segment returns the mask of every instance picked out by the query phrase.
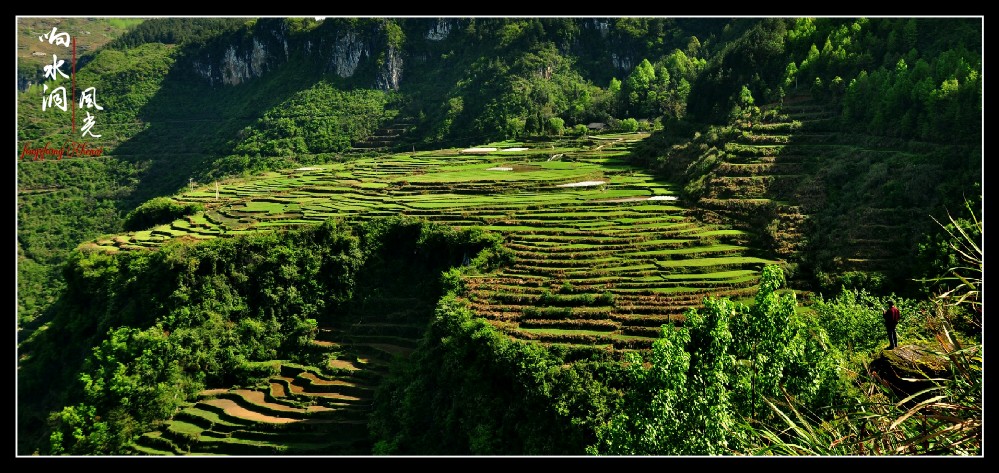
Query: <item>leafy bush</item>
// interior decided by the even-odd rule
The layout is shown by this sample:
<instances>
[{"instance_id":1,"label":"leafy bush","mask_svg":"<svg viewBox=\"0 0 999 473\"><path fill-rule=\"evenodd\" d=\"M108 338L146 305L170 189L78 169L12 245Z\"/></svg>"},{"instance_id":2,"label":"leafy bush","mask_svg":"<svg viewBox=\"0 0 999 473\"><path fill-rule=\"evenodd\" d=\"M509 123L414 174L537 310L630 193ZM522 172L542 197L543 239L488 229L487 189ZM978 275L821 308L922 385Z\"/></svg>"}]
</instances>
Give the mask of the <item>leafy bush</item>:
<instances>
[{"instance_id":1,"label":"leafy bush","mask_svg":"<svg viewBox=\"0 0 999 473\"><path fill-rule=\"evenodd\" d=\"M730 453L729 445L742 435L734 428L744 417L752 422L769 419L773 415L765 410L764 399L785 392L791 393L807 406L822 405L837 394L840 383L834 357L829 357L821 328L797 315L794 294L781 295L777 290L784 284L783 272L778 265L764 267L759 291L751 307L727 299L705 298L703 311L691 308L685 315L687 321L682 329L664 324L662 334L648 354L628 353L625 371L629 386L624 396L622 410L596 430L598 441L587 448L590 454L661 455L713 455Z\"/></svg>"},{"instance_id":2,"label":"leafy bush","mask_svg":"<svg viewBox=\"0 0 999 473\"><path fill-rule=\"evenodd\" d=\"M624 132L634 132L638 130L638 121L633 118L625 118L618 123L618 130Z\"/></svg>"},{"instance_id":3,"label":"leafy bush","mask_svg":"<svg viewBox=\"0 0 999 473\"><path fill-rule=\"evenodd\" d=\"M460 268L455 267L443 272L441 278L442 284L442 288L445 293L452 292L458 294L464 293L465 289L465 282Z\"/></svg>"},{"instance_id":4,"label":"leafy bush","mask_svg":"<svg viewBox=\"0 0 999 473\"><path fill-rule=\"evenodd\" d=\"M124 229L128 231L136 231L146 229L163 224L167 224L185 216L192 215L203 210L201 205L193 203L181 204L168 197L158 197L146 202L127 214L124 220Z\"/></svg>"},{"instance_id":5,"label":"leafy bush","mask_svg":"<svg viewBox=\"0 0 999 473\"><path fill-rule=\"evenodd\" d=\"M888 300L892 300L901 311L902 317L897 327L900 340L917 334L919 320L928 313L929 308L926 303L920 303L893 295L885 296L875 296L863 289L858 290L845 288L834 298L826 301L819 295L810 307L815 311L818 322L824 329L833 345L846 352L867 352L887 343L887 336L882 314L886 307Z\"/></svg>"}]
</instances>

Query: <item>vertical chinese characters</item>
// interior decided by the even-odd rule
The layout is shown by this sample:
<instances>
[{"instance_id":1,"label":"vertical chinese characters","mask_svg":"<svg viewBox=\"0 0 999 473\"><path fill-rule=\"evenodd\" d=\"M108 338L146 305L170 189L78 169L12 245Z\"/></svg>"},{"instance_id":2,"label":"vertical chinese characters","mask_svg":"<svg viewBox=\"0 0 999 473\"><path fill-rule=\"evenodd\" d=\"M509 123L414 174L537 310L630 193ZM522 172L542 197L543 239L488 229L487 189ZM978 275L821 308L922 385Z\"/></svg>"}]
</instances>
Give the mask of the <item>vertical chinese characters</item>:
<instances>
[{"instance_id":1,"label":"vertical chinese characters","mask_svg":"<svg viewBox=\"0 0 999 473\"><path fill-rule=\"evenodd\" d=\"M64 112L75 105L76 93L75 68L75 40L66 32L59 32L57 27L53 27L51 31L38 37L39 41L47 41L51 44L72 48L71 76L66 74L62 69L65 63L65 59L59 59L58 55L52 54L52 64L44 66L44 78L49 81L58 81L60 77L72 80L72 90L67 101L67 92L65 86L54 87L50 92L49 84L43 84L42 111L55 108ZM90 87L82 91L77 108L85 109L86 115L80 129L81 137L88 137L98 138L102 135L95 134L93 128L96 122L96 112L104 109L98 104L96 87ZM74 109L72 122L73 132L76 133L76 115ZM92 109L95 113L91 115Z\"/></svg>"},{"instance_id":2,"label":"vertical chinese characters","mask_svg":"<svg viewBox=\"0 0 999 473\"><path fill-rule=\"evenodd\" d=\"M65 112L68 105L65 86L59 86L49 92L49 84L43 84L43 91L42 110L57 108ZM70 47L71 39L68 33L64 32L58 32L57 28L53 27L51 32L46 33L39 37L39 41L43 42L47 40L49 43L66 47ZM52 64L44 66L44 78L54 80L58 80L58 76L69 79L70 77L65 74L61 69L66 60L59 60L57 55L53 54L52 59Z\"/></svg>"},{"instance_id":3,"label":"vertical chinese characters","mask_svg":"<svg viewBox=\"0 0 999 473\"><path fill-rule=\"evenodd\" d=\"M89 87L83 91L81 95L79 107L83 109L85 105L87 109L86 117L81 128L81 135L85 136L89 134L92 137L98 138L102 135L94 135L91 131L95 121L95 117L91 115L89 109L93 108L97 110L103 110L103 107L97 104L95 87Z\"/></svg>"}]
</instances>

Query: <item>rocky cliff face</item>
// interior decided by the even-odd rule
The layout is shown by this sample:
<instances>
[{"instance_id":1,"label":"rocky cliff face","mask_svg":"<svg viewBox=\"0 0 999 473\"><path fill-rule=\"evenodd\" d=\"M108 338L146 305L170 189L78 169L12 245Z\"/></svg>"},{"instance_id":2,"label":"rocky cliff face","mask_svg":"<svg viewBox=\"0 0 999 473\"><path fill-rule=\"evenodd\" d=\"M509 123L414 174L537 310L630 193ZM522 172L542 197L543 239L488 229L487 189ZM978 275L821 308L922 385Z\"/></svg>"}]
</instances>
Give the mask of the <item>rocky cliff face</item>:
<instances>
[{"instance_id":1,"label":"rocky cliff face","mask_svg":"<svg viewBox=\"0 0 999 473\"><path fill-rule=\"evenodd\" d=\"M331 53L328 69L345 79L353 76L362 57L366 58L370 56L370 50L367 44L361 41L354 31L346 31L335 40Z\"/></svg>"},{"instance_id":2,"label":"rocky cliff face","mask_svg":"<svg viewBox=\"0 0 999 473\"><path fill-rule=\"evenodd\" d=\"M267 69L268 53L263 44L256 39L253 39L251 50L238 53L235 47L230 47L224 54L220 68L221 70L221 82L226 85L237 85L246 80L253 78L262 76Z\"/></svg>"},{"instance_id":3,"label":"rocky cliff face","mask_svg":"<svg viewBox=\"0 0 999 473\"><path fill-rule=\"evenodd\" d=\"M360 83L386 90L398 90L402 79L404 51L389 45L383 29L379 27L378 20L369 20L357 24L346 22L325 25L305 33L289 34L286 25L278 20L255 25L251 33L235 41L230 38L220 38L217 44L209 45L189 62L193 71L214 86L235 86L257 78L296 57L321 65L323 71L332 73L342 78L353 78L362 70L367 71L368 80L359 76ZM435 37L445 37L450 30L449 22L442 22L436 30Z\"/></svg>"},{"instance_id":4,"label":"rocky cliff face","mask_svg":"<svg viewBox=\"0 0 999 473\"><path fill-rule=\"evenodd\" d=\"M398 90L403 84L405 63L422 64L431 63L443 51L458 51L461 46L455 36L472 23L459 18L365 19L340 18L324 20L321 24L306 31L290 32L286 21L278 18L258 20L251 30L224 37L205 47L190 60L191 69L214 86L235 86L260 77L284 63L299 58L320 67L324 72L355 81L358 86L378 88L384 90ZM579 26L591 40L581 47L576 36L575 47L567 43L561 48L588 54L606 66L627 74L643 56L640 51L634 51L616 32L613 19L579 19ZM385 22L400 23L407 32L404 41L390 42Z\"/></svg>"},{"instance_id":5,"label":"rocky cliff face","mask_svg":"<svg viewBox=\"0 0 999 473\"><path fill-rule=\"evenodd\" d=\"M606 45L602 55L604 60L611 66L618 71L626 73L630 72L641 58L640 55L637 62L634 57L636 53L621 43L620 38L613 35L613 20L607 19L589 19L582 22L583 30L595 32Z\"/></svg>"},{"instance_id":6,"label":"rocky cliff face","mask_svg":"<svg viewBox=\"0 0 999 473\"><path fill-rule=\"evenodd\" d=\"M454 26L454 22L447 19L437 19L423 37L428 40L433 41L440 41L445 39L449 36L451 31Z\"/></svg>"},{"instance_id":7,"label":"rocky cliff face","mask_svg":"<svg viewBox=\"0 0 999 473\"><path fill-rule=\"evenodd\" d=\"M609 33L610 29L610 21L605 19L591 19L583 24L584 28L591 28L597 30L601 36L601 37L606 38Z\"/></svg>"},{"instance_id":8,"label":"rocky cliff face","mask_svg":"<svg viewBox=\"0 0 999 473\"><path fill-rule=\"evenodd\" d=\"M283 22L276 20L265 20L255 28L252 35L244 35L236 39L229 37L220 38L217 42L205 47L201 53L192 58L190 63L193 71L214 86L235 86L261 76L278 65L287 61L289 57L287 27Z\"/></svg>"},{"instance_id":9,"label":"rocky cliff face","mask_svg":"<svg viewBox=\"0 0 999 473\"><path fill-rule=\"evenodd\" d=\"M403 64L401 52L397 49L390 46L385 56L384 61L380 69L376 78L376 88L383 90L398 90L402 77L402 66Z\"/></svg>"},{"instance_id":10,"label":"rocky cliff face","mask_svg":"<svg viewBox=\"0 0 999 473\"><path fill-rule=\"evenodd\" d=\"M615 68L620 70L629 71L634 67L633 61L630 57L624 56L620 56L616 53L611 53L611 62Z\"/></svg>"}]
</instances>

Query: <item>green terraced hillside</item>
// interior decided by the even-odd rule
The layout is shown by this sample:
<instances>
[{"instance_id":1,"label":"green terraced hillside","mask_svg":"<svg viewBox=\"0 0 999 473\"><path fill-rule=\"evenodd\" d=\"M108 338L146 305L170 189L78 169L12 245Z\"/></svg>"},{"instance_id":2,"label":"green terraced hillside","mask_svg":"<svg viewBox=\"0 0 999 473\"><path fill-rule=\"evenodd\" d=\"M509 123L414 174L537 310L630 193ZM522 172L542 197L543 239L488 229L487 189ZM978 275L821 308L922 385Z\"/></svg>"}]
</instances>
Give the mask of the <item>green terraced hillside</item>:
<instances>
[{"instance_id":1,"label":"green terraced hillside","mask_svg":"<svg viewBox=\"0 0 999 473\"><path fill-rule=\"evenodd\" d=\"M617 353L650 347L665 323L682 323L686 309L700 306L706 295L745 299L756 293L762 265L773 262L753 255L745 231L698 221L669 185L626 163L629 148L646 134L610 135L567 143L491 143L475 149L456 149L362 158L343 163L292 169L243 180L194 185L189 191L174 197L180 203L200 203L206 210L153 228L104 238L84 244L111 252L152 250L174 239L207 239L315 224L333 217L358 222L382 216L405 215L461 228L478 227L501 234L514 262L490 273L465 276L462 299L480 316L509 337L529 343L558 344L580 352L609 350ZM274 359L272 375L262 385L208 390L155 431L145 433L133 447L137 454L168 455L218 454L237 455L298 454L348 455L369 453L371 446L363 424L372 407L373 394L394 359L409 356L426 328L409 322L399 326L400 314L412 313L416 299L388 299L360 323L321 327L313 345L328 359L325 365L305 367Z\"/></svg>"},{"instance_id":2,"label":"green terraced hillside","mask_svg":"<svg viewBox=\"0 0 999 473\"><path fill-rule=\"evenodd\" d=\"M203 204L204 212L149 229L100 239L88 244L112 251L154 248L176 238L201 239L312 224L333 217L355 222L387 215L404 215L460 227L479 227L504 234L505 246L514 252L514 263L493 273L468 277L465 296L476 312L513 338L543 342L626 349L649 347L663 323L682 322L685 309L699 305L705 296L745 297L755 293L759 268L771 261L757 257L745 246L746 233L715 224L705 225L691 218L686 202L677 200L670 185L628 165L623 159L630 145L646 135L607 135L604 139L528 147L488 147L390 155L272 173L254 179L198 185L175 199Z\"/></svg>"}]
</instances>

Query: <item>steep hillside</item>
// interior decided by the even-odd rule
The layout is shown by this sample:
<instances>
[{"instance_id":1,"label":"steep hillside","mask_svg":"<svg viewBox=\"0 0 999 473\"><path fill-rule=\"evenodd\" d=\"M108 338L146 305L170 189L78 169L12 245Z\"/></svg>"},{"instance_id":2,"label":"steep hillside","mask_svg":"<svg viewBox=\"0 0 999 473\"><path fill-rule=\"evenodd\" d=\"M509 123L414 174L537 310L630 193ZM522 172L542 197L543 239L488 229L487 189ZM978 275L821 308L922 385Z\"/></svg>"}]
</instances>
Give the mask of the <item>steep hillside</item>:
<instances>
[{"instance_id":1,"label":"steep hillside","mask_svg":"<svg viewBox=\"0 0 999 473\"><path fill-rule=\"evenodd\" d=\"M256 401L259 412L272 416L263 423L286 423L314 413L325 421L303 423L303 427L343 422L354 441L330 446L329 453L365 453L364 416L379 380L396 354L412 349L428 323L441 292L439 274L445 269L462 263L461 258L498 244L491 236L397 218L348 227L332 220L294 232L259 232L244 238L220 238L194 245L179 241L155 251L125 251L113 256L84 247L72 254L66 273L68 288L54 305L59 309L53 322L22 345L19 378L19 452L106 454L125 453L137 435L153 428L167 437L190 426L190 413L221 403L197 398L205 389L228 389L244 407L227 417L230 425ZM266 427L246 435L266 443ZM181 410L185 412L174 423L160 424ZM272 398L250 393L262 385ZM226 398L220 391L209 391L203 396ZM176 448L188 448L187 442L174 438Z\"/></svg>"},{"instance_id":2,"label":"steep hillside","mask_svg":"<svg viewBox=\"0 0 999 473\"><path fill-rule=\"evenodd\" d=\"M946 191L980 160L980 153L966 146L940 143L917 143L867 134L840 131L836 126L834 108L814 101L810 94L798 94L739 117L728 126L712 127L688 143L673 146L663 159L662 172L688 179L683 189L687 198L696 199L699 217L706 222L729 222L758 236L757 242L773 257L799 265L794 277L803 288L835 293L841 284L878 290L901 289L911 285L911 278L926 269L918 267L914 258L927 233L940 231L933 219L940 218L945 209L961 209L961 199L967 193Z\"/></svg>"},{"instance_id":3,"label":"steep hillside","mask_svg":"<svg viewBox=\"0 0 999 473\"><path fill-rule=\"evenodd\" d=\"M912 280L939 275L939 269L924 265L921 256L946 215L964 207L965 198L980 209L982 173L980 60L974 20L939 21L844 19L805 19L790 22L764 21L713 59L692 89L688 119L675 121L651 138L640 153L647 164L683 186L686 197L698 200L702 215L709 221L735 219L762 238L757 242L771 251L770 255L798 264L793 277L804 287L835 294L843 285L882 292L901 291L912 295L921 287ZM888 47L875 44L882 35L889 37ZM813 42L826 42L820 52Z\"/></svg>"},{"instance_id":4,"label":"steep hillside","mask_svg":"<svg viewBox=\"0 0 999 473\"><path fill-rule=\"evenodd\" d=\"M128 417L146 428L133 444L128 438L105 440L92 431L87 439L51 444L52 452L122 451L146 454L368 454L375 448L367 429L384 429L386 401L374 402L386 377L418 346L436 344L430 314L445 309L438 300L443 282L453 299L515 350L533 350L578 376L611 366L626 353L650 347L665 324L683 325L686 311L710 296L748 300L757 290L761 266L773 262L754 256L744 232L691 219L669 186L624 163L629 149L646 134L624 134L552 144L532 142L362 158L346 163L305 167L196 189L142 206L128 221L136 230L83 243L73 255L68 288L52 326L22 345L26 396L42 387L37 369L53 370L54 343L62 342L61 377L92 379L110 375L102 363L112 358L130 370L142 370L147 360L130 352L107 354L110 338L137 327L167 346L191 346L172 357L174 384L190 390L162 407L162 388L145 387L157 395L143 398L157 414L131 412ZM68 383L65 401L74 413L86 408L72 404L79 395L100 412L114 409L114 401L97 401L104 387L118 385L111 378L103 383ZM538 417L536 429L563 429L609 400L606 393L583 400L582 411L567 418ZM592 438L592 427L549 447L552 453L579 453ZM358 248L325 233L335 230L331 217L358 224ZM386 215L419 218L441 226L383 223ZM25 423L35 426L46 405L26 402ZM525 375L499 367L487 351L478 362L507 376ZM595 378L562 395L580 396L605 382ZM86 293L110 294L86 305L78 307ZM388 386L405 378L407 370L397 367ZM67 416L56 430L68 432L76 421ZM554 393L534 392L542 406ZM463 268L442 274L449 265Z\"/></svg>"},{"instance_id":5,"label":"steep hillside","mask_svg":"<svg viewBox=\"0 0 999 473\"><path fill-rule=\"evenodd\" d=\"M517 135L553 132L618 115L616 99L602 88L612 75L624 78L643 57L657 57L683 47L671 70L694 64L711 50L699 41L732 36L739 28L722 29L730 20L617 19L339 18L317 21L311 18L155 18L141 23L103 47L80 52L77 64L63 64L63 73L75 69L75 83L98 91L93 136L81 136L80 122L73 131L73 114L51 109L41 111L42 74L26 61L18 72L37 79L18 96L18 203L19 319L26 325L43 315L63 285L57 269L70 249L85 239L120 231L123 218L134 208L153 197L169 195L195 183L277 169L341 161L354 153L393 147L408 149L470 144ZM70 151L52 163L52 157L25 155L24 149L48 147L74 150L85 145L92 153ZM22 36L48 24L42 19L23 19ZM68 35L87 36L75 21L60 22ZM51 85L71 85L59 75ZM649 41L650 31L663 37Z\"/></svg>"},{"instance_id":6,"label":"steep hillside","mask_svg":"<svg viewBox=\"0 0 999 473\"><path fill-rule=\"evenodd\" d=\"M521 147L446 150L356 159L345 164L303 167L260 178L199 187L175 197L176 205L200 205L205 209L178 219L172 216L136 231L99 239L85 246L112 252L161 247L178 238L205 239L314 224L335 216L362 221L384 215L404 215L459 227L477 226L504 234L514 263L497 273L472 278L467 282L472 309L515 338L547 342L564 342L584 348L612 345L617 348L648 347L664 322L682 322L684 309L697 305L706 294L746 297L755 291L757 265L767 262L744 245L749 235L716 222L710 226L689 217L684 204L678 205L670 186L623 164L629 148L647 135L629 134L566 142L559 149L542 142L522 143L537 148Z\"/></svg>"},{"instance_id":7,"label":"steep hillside","mask_svg":"<svg viewBox=\"0 0 999 473\"><path fill-rule=\"evenodd\" d=\"M917 279L940 275L960 261L938 220L972 232L964 238L981 248L982 25L974 19L754 18L160 18L143 21L78 57L72 77L21 86L17 96L18 453L191 455L574 454L662 439L657 435L627 438L633 407L662 423L669 409L685 442L669 452L721 453L771 417L760 396L795 398L826 415L833 399L863 400L853 377L882 335L877 308L891 298L927 294ZM932 339L951 309L906 300L906 337ZM69 86L74 114L40 105L54 86ZM959 330L972 339L982 313L976 286ZM822 325L864 329L830 349ZM80 108L84 87L94 87L101 108ZM35 62L22 61L18 78L42 75ZM95 115L94 136L82 135L82 112ZM798 307L794 289L827 315ZM48 25L32 18L19 37ZM660 399L650 403L638 393L648 386ZM969 217L947 219L968 202Z\"/></svg>"}]
</instances>

